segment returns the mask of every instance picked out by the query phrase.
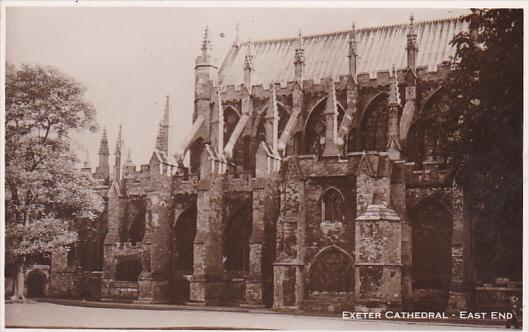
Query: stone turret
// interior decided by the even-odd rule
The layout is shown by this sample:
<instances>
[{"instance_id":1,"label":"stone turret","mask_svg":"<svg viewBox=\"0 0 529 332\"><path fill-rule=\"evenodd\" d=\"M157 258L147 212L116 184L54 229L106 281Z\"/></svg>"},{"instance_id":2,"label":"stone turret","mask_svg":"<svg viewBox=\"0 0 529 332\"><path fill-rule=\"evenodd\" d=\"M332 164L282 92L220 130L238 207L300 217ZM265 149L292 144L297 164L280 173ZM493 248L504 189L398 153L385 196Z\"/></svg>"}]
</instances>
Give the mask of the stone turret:
<instances>
[{"instance_id":1,"label":"stone turret","mask_svg":"<svg viewBox=\"0 0 529 332\"><path fill-rule=\"evenodd\" d=\"M98 154L99 156L99 164L96 170L96 176L106 181L108 180L110 175L109 158L110 153L109 152L109 148L106 130L104 127L103 131Z\"/></svg>"},{"instance_id":2,"label":"stone turret","mask_svg":"<svg viewBox=\"0 0 529 332\"><path fill-rule=\"evenodd\" d=\"M168 152L169 132L169 96L166 96L165 108L164 109L163 119L159 125L159 130L156 142L156 146L155 149L160 152L164 152L167 156Z\"/></svg>"},{"instance_id":3,"label":"stone turret","mask_svg":"<svg viewBox=\"0 0 529 332\"><path fill-rule=\"evenodd\" d=\"M413 15L410 15L410 22L408 28L406 52L407 50L407 66L411 68L415 68L416 64L417 56L418 52L417 37L417 33Z\"/></svg>"}]
</instances>

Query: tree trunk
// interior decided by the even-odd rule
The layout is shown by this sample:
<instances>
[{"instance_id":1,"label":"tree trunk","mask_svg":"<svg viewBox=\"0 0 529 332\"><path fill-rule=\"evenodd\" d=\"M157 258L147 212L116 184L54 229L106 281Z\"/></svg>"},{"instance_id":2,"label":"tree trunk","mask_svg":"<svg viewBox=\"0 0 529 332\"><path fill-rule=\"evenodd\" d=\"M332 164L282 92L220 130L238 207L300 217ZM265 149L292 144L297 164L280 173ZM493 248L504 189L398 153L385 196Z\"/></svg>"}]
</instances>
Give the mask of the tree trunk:
<instances>
[{"instance_id":1,"label":"tree trunk","mask_svg":"<svg viewBox=\"0 0 529 332\"><path fill-rule=\"evenodd\" d=\"M16 275L13 281L13 292L12 299L17 300L25 300L25 296L24 292L25 286L24 262L24 260L21 264L17 264L16 273Z\"/></svg>"}]
</instances>

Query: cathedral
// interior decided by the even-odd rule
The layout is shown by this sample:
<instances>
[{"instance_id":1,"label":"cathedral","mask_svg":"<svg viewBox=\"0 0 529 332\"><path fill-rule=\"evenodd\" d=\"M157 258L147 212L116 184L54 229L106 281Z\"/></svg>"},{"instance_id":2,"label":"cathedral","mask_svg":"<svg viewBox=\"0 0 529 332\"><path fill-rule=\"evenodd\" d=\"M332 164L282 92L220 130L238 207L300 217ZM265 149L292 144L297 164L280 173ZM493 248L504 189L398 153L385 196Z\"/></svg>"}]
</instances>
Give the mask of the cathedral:
<instances>
[{"instance_id":1,"label":"cathedral","mask_svg":"<svg viewBox=\"0 0 529 332\"><path fill-rule=\"evenodd\" d=\"M419 22L411 21L398 25L372 27L312 35L242 42L236 38L220 66L212 61L209 32L206 28L200 54L196 57L193 123L174 156L168 156L170 104L168 97L151 160L138 168L123 156L121 134L116 142L114 166L110 165L109 141L104 131L99 152L99 164L93 176L95 189L105 198L106 208L94 227L82 230L75 249L52 257L47 295L117 302L217 305L325 312L387 310L423 310L456 311L472 309L476 292L471 275L471 229L463 189L453 185L453 171L447 165L446 140L429 119L448 109L443 83L450 71L449 59L456 51L449 43L454 35L468 27L456 18Z\"/></svg>"}]
</instances>

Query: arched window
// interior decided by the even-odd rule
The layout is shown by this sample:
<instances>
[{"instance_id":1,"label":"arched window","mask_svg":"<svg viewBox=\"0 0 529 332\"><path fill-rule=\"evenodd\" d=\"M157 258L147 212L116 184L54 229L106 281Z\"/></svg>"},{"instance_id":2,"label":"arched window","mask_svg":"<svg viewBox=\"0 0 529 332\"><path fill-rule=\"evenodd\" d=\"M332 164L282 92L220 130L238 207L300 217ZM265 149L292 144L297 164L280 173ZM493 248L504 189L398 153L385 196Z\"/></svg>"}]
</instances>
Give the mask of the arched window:
<instances>
[{"instance_id":1,"label":"arched window","mask_svg":"<svg viewBox=\"0 0 529 332\"><path fill-rule=\"evenodd\" d=\"M232 133L236 126L238 121L239 121L239 114L231 107L227 107L224 111L224 146L225 146L230 138Z\"/></svg>"},{"instance_id":2,"label":"arched window","mask_svg":"<svg viewBox=\"0 0 529 332\"><path fill-rule=\"evenodd\" d=\"M408 134L406 149L409 161L414 161L420 169L424 161L433 161L440 162L444 167L447 160L447 154L448 136L438 129L446 126L445 122L447 118L446 115L449 110L447 96L441 92L437 92L430 98L423 108L417 120L412 126Z\"/></svg>"},{"instance_id":3,"label":"arched window","mask_svg":"<svg viewBox=\"0 0 529 332\"><path fill-rule=\"evenodd\" d=\"M131 224L130 225L128 233L128 241L134 243L138 242L142 242L145 232L145 223L146 207L145 202L141 201L137 203L138 205L138 209Z\"/></svg>"},{"instance_id":4,"label":"arched window","mask_svg":"<svg viewBox=\"0 0 529 332\"><path fill-rule=\"evenodd\" d=\"M360 143L362 151L385 151L387 143L387 124L388 120L387 103L387 94L380 94L369 104L362 118L360 129Z\"/></svg>"},{"instance_id":5,"label":"arched window","mask_svg":"<svg viewBox=\"0 0 529 332\"><path fill-rule=\"evenodd\" d=\"M142 270L140 260L133 260L127 259L117 264L116 269L116 281L138 281L139 276Z\"/></svg>"},{"instance_id":6,"label":"arched window","mask_svg":"<svg viewBox=\"0 0 529 332\"><path fill-rule=\"evenodd\" d=\"M194 203L186 209L179 217L175 224L174 235L175 251L174 255L175 261L175 268L179 271L184 271L190 274L193 272L194 252L194 240L197 232L196 228L197 216L196 203Z\"/></svg>"},{"instance_id":7,"label":"arched window","mask_svg":"<svg viewBox=\"0 0 529 332\"><path fill-rule=\"evenodd\" d=\"M331 248L319 254L310 268L309 279L309 292L334 292L332 293L344 292L349 293L354 292L354 271L351 259L343 252L335 248Z\"/></svg>"},{"instance_id":8,"label":"arched window","mask_svg":"<svg viewBox=\"0 0 529 332\"><path fill-rule=\"evenodd\" d=\"M304 142L305 146L305 154L314 154L319 156L323 153L325 145L325 141L326 119L324 114L326 105L326 99L324 99L312 110L305 127L305 138ZM338 106L337 127L340 124L344 114L344 112L341 106Z\"/></svg>"},{"instance_id":9,"label":"arched window","mask_svg":"<svg viewBox=\"0 0 529 332\"><path fill-rule=\"evenodd\" d=\"M321 206L322 214L322 221L339 222L343 222L343 199L341 194L337 189L331 188L325 192L322 198L322 208Z\"/></svg>"},{"instance_id":10,"label":"arched window","mask_svg":"<svg viewBox=\"0 0 529 332\"><path fill-rule=\"evenodd\" d=\"M451 280L452 218L451 213L442 204L435 200L431 199L426 199L413 208L410 212L410 218L412 226L412 265L413 289L421 289L441 291L443 298L437 309L442 309L446 307L446 303ZM430 303L429 307L435 303Z\"/></svg>"}]
</instances>

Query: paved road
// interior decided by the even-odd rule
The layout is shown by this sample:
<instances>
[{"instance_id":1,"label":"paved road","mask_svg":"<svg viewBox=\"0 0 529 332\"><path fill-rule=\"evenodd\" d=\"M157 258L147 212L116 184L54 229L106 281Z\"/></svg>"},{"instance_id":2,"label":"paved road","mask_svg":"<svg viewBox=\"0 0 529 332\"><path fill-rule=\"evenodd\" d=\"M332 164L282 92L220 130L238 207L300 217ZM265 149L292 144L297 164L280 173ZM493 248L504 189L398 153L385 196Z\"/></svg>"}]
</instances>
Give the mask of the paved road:
<instances>
[{"instance_id":1,"label":"paved road","mask_svg":"<svg viewBox=\"0 0 529 332\"><path fill-rule=\"evenodd\" d=\"M162 328L184 329L189 328L220 329L234 328L239 329L285 329L294 330L298 329L323 330L470 330L504 330L504 328L487 326L481 328L460 325L415 323L383 321L351 321L338 318L259 313L224 312L195 310L144 310L97 308L67 306L48 303L12 303L5 306L6 317L5 321L6 327L27 327L78 328L143 328L147 329Z\"/></svg>"}]
</instances>

